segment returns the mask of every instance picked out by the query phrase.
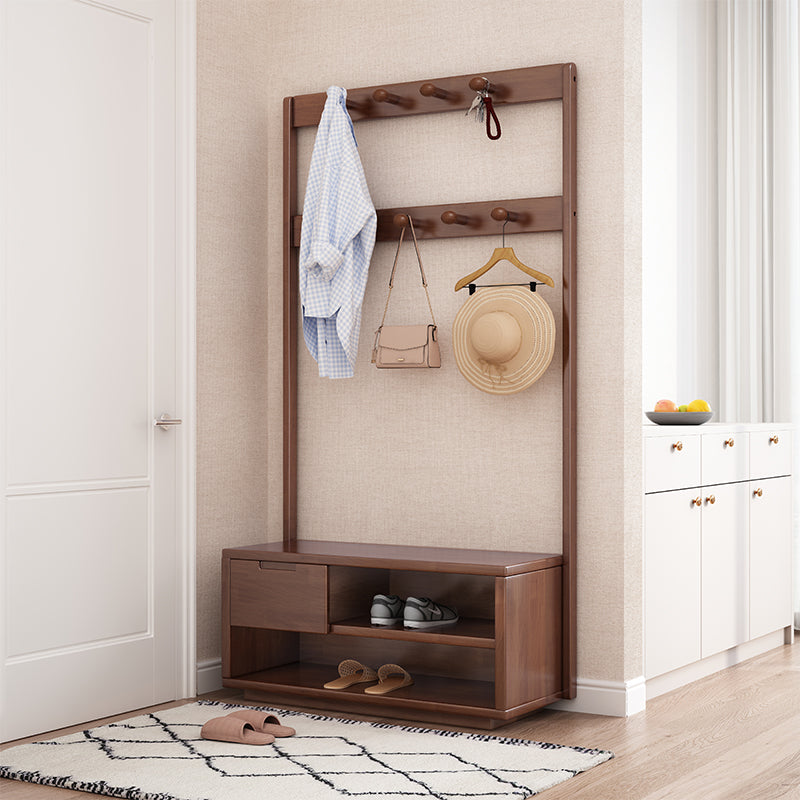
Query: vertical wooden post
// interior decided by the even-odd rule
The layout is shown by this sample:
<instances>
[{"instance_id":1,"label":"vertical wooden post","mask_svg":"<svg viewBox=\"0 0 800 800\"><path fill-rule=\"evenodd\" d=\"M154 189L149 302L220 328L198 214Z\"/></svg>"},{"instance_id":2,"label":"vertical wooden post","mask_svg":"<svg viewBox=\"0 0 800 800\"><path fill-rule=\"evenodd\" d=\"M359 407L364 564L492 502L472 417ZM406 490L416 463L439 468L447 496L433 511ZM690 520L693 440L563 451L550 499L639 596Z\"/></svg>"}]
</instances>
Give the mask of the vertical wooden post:
<instances>
[{"instance_id":1,"label":"vertical wooden post","mask_svg":"<svg viewBox=\"0 0 800 800\"><path fill-rule=\"evenodd\" d=\"M574 698L576 694L577 654L577 573L576 560L577 538L577 351L577 285L577 161L576 68L574 63L563 65L562 80L562 166L563 230L562 235L563 301L563 331L562 420L563 428L562 451L562 484L563 502L562 523L563 581L563 684L566 697Z\"/></svg>"},{"instance_id":2,"label":"vertical wooden post","mask_svg":"<svg viewBox=\"0 0 800 800\"><path fill-rule=\"evenodd\" d=\"M283 118L283 540L287 550L297 539L297 406L298 315L299 295L297 260L297 249L292 246L292 218L297 212L297 135L293 123L293 98L288 97L284 99Z\"/></svg>"}]
</instances>

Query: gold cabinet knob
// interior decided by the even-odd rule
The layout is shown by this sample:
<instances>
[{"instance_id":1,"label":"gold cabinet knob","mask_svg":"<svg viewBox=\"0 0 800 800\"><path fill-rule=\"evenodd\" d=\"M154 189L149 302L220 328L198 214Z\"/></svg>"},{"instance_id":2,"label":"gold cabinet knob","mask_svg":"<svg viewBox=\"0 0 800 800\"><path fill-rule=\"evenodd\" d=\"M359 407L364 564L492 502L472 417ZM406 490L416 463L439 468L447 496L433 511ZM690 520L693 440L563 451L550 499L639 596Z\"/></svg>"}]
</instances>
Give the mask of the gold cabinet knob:
<instances>
[{"instance_id":1,"label":"gold cabinet knob","mask_svg":"<svg viewBox=\"0 0 800 800\"><path fill-rule=\"evenodd\" d=\"M702 498L698 496L691 501L691 504L695 506L700 507L702 503Z\"/></svg>"},{"instance_id":2,"label":"gold cabinet knob","mask_svg":"<svg viewBox=\"0 0 800 800\"><path fill-rule=\"evenodd\" d=\"M779 443L779 439L778 435L773 435L769 437L769 442L772 444L777 444Z\"/></svg>"},{"instance_id":3,"label":"gold cabinet knob","mask_svg":"<svg viewBox=\"0 0 800 800\"><path fill-rule=\"evenodd\" d=\"M734 440L731 436L731 438L726 439L724 443L725 446L733 447L734 445Z\"/></svg>"},{"instance_id":4,"label":"gold cabinet knob","mask_svg":"<svg viewBox=\"0 0 800 800\"><path fill-rule=\"evenodd\" d=\"M760 488L758 488L753 492L754 496L761 497L763 493L763 490Z\"/></svg>"},{"instance_id":5,"label":"gold cabinet knob","mask_svg":"<svg viewBox=\"0 0 800 800\"><path fill-rule=\"evenodd\" d=\"M706 498L706 502L713 505L714 504L716 500L715 495L712 494L707 497Z\"/></svg>"},{"instance_id":6,"label":"gold cabinet knob","mask_svg":"<svg viewBox=\"0 0 800 800\"><path fill-rule=\"evenodd\" d=\"M676 441L678 442L673 443L672 447L674 450L681 451L683 448L683 443L680 441Z\"/></svg>"}]
</instances>

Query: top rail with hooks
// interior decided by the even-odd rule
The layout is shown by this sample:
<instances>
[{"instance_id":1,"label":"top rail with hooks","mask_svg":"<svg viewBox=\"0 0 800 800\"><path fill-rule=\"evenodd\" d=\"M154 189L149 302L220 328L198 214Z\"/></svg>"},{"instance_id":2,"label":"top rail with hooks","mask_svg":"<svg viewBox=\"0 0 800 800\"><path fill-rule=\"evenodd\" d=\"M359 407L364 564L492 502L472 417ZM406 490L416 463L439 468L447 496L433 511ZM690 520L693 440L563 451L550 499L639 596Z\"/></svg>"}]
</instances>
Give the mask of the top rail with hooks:
<instances>
[{"instance_id":1,"label":"top rail with hooks","mask_svg":"<svg viewBox=\"0 0 800 800\"><path fill-rule=\"evenodd\" d=\"M348 90L347 104L352 121L452 111L467 106L477 88L487 85L495 106L560 99L564 96L563 63L536 67L498 71L477 76L475 74L358 88ZM296 128L318 125L325 104L326 92L294 96L291 125Z\"/></svg>"}]
</instances>

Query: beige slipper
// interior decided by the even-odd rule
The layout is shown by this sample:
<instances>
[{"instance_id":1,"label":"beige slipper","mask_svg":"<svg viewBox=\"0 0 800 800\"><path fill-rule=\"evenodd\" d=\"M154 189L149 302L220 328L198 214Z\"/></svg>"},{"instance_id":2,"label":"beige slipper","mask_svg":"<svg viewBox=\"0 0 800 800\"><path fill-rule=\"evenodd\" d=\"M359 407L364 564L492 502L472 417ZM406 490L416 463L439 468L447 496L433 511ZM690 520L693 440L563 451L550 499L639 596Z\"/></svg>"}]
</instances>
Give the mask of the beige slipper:
<instances>
[{"instance_id":1,"label":"beige slipper","mask_svg":"<svg viewBox=\"0 0 800 800\"><path fill-rule=\"evenodd\" d=\"M210 740L229 742L251 745L264 745L272 743L276 740L274 736L256 731L251 724L243 720L225 716L211 719L202 726L201 737Z\"/></svg>"},{"instance_id":2,"label":"beige slipper","mask_svg":"<svg viewBox=\"0 0 800 800\"><path fill-rule=\"evenodd\" d=\"M378 695L382 695L413 684L414 682L410 675L405 669L398 665L394 664L385 664L379 668L377 673L379 682L377 685L365 688L365 693Z\"/></svg>"},{"instance_id":3,"label":"beige slipper","mask_svg":"<svg viewBox=\"0 0 800 800\"><path fill-rule=\"evenodd\" d=\"M324 684L324 688L336 690L341 690L359 683L372 682L378 680L378 676L374 669L364 665L355 660L349 659L339 663L338 670L340 677Z\"/></svg>"},{"instance_id":4,"label":"beige slipper","mask_svg":"<svg viewBox=\"0 0 800 800\"><path fill-rule=\"evenodd\" d=\"M242 709L230 713L226 716L247 721L257 732L269 734L276 738L294 736L296 732L293 728L287 726L281 725L277 717L257 710L246 709Z\"/></svg>"}]
</instances>

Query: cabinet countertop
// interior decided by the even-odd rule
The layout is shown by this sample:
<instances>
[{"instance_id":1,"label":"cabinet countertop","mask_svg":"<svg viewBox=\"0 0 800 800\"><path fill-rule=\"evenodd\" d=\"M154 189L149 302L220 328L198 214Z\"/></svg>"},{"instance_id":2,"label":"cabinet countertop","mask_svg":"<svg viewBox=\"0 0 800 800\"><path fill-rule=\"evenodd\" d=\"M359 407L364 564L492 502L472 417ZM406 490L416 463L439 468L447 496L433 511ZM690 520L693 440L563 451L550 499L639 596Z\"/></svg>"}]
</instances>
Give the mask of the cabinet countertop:
<instances>
[{"instance_id":1,"label":"cabinet countertop","mask_svg":"<svg viewBox=\"0 0 800 800\"><path fill-rule=\"evenodd\" d=\"M796 425L786 422L762 423L732 423L708 422L702 425L660 425L649 422L642 422L643 436L673 436L677 434L685 436L693 434L697 435L721 433L729 431L734 432L754 432L770 430L782 431L795 429Z\"/></svg>"}]
</instances>

